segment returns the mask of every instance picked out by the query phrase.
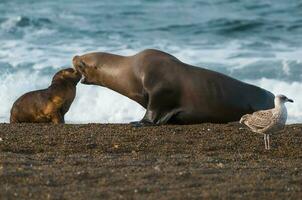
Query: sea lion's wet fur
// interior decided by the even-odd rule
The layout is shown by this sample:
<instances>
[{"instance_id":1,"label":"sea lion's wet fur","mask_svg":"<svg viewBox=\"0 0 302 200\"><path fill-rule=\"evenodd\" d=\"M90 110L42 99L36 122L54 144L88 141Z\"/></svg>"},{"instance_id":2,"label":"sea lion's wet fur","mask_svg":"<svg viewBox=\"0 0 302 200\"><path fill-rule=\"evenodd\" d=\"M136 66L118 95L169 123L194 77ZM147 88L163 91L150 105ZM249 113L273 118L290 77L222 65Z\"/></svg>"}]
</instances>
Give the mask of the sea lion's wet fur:
<instances>
[{"instance_id":1,"label":"sea lion's wet fur","mask_svg":"<svg viewBox=\"0 0 302 200\"><path fill-rule=\"evenodd\" d=\"M10 122L13 123L31 122L32 123L64 123L64 115L69 109L75 97L76 93L76 86L79 81L82 75L75 70L71 68L67 68L60 71L55 74L53 78L50 86L46 89L34 91L25 94L16 100L12 107L11 111Z\"/></svg>"},{"instance_id":2,"label":"sea lion's wet fur","mask_svg":"<svg viewBox=\"0 0 302 200\"><path fill-rule=\"evenodd\" d=\"M217 72L189 65L182 62L173 56L164 52L156 50L149 49L132 56L123 56L100 52L84 54L85 55L73 57L73 65L84 77L82 83L104 86L122 94L142 105L146 109L146 113L142 120L135 125L158 124L164 124L168 123L177 124L191 124L207 122L220 123L224 123L234 121L238 121L242 115L259 110L272 108L274 105L274 95L266 90L260 88L240 81Z\"/></svg>"}]
</instances>

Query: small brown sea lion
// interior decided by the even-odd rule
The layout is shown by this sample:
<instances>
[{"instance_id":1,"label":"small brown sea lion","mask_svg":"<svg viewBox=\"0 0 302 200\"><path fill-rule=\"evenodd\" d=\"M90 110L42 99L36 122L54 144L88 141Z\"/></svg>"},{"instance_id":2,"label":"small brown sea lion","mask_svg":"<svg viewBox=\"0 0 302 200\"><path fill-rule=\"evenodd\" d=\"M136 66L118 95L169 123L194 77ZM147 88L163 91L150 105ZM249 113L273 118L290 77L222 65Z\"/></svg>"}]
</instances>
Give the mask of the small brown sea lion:
<instances>
[{"instance_id":1,"label":"small brown sea lion","mask_svg":"<svg viewBox=\"0 0 302 200\"><path fill-rule=\"evenodd\" d=\"M10 123L20 123L24 122L33 123L64 123L64 115L69 109L75 97L76 93L76 86L81 78L81 74L72 68L68 68L59 71L55 74L53 78L50 86L46 89L39 90L30 92L23 95L16 100L11 109Z\"/></svg>"}]
</instances>

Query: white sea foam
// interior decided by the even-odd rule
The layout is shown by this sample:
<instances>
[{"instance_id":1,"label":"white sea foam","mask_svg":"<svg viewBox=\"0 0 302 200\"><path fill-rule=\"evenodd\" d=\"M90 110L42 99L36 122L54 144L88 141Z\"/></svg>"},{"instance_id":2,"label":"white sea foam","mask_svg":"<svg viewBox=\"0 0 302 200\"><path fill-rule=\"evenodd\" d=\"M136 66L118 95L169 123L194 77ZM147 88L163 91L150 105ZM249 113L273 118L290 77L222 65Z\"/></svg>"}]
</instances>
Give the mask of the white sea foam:
<instances>
[{"instance_id":1,"label":"white sea foam","mask_svg":"<svg viewBox=\"0 0 302 200\"><path fill-rule=\"evenodd\" d=\"M34 90L45 88L48 84L49 82L48 77L42 77L37 74L37 72L33 72L29 73L30 72L22 71L21 70L13 74L8 74L1 77L0 82L0 120L4 120L4 122L8 122L10 114L10 109L15 100L24 93L29 91Z\"/></svg>"},{"instance_id":2,"label":"white sea foam","mask_svg":"<svg viewBox=\"0 0 302 200\"><path fill-rule=\"evenodd\" d=\"M138 121L143 117L145 109L135 102L131 100L126 97L106 88L97 86L88 86L79 84L77 88L77 96L70 110L66 115L66 121L73 123L89 123L93 122L98 123L127 123L133 121Z\"/></svg>"},{"instance_id":3,"label":"white sea foam","mask_svg":"<svg viewBox=\"0 0 302 200\"><path fill-rule=\"evenodd\" d=\"M105 88L97 86L89 86L81 84L78 84L77 91L77 95L69 111L65 116L68 123L127 123L131 121L139 120L144 116L145 109L135 102L115 92ZM8 122L9 118L9 111L13 103L19 96L28 91L46 88L49 84L51 80L51 76L41 76L38 72L18 71L18 72L4 76L4 78L0 80L0 118L1 122ZM247 80L245 81L256 85L273 92L275 94L284 94L295 101L293 104L287 103L288 113L288 123L302 123L302 105L298 102L302 102L302 94L296 91L302 91L302 83L296 82L289 83L282 81L270 79L261 79L257 80Z\"/></svg>"}]
</instances>

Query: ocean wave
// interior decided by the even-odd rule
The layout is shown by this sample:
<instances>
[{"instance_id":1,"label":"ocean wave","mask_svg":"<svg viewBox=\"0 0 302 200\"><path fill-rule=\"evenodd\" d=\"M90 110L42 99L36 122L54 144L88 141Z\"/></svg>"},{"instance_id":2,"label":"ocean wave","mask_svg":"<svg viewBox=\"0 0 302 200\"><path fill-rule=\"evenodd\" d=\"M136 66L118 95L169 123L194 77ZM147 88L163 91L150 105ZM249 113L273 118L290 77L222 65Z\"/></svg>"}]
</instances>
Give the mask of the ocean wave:
<instances>
[{"instance_id":1,"label":"ocean wave","mask_svg":"<svg viewBox=\"0 0 302 200\"><path fill-rule=\"evenodd\" d=\"M208 30L213 31L220 34L226 34L239 33L248 32L250 33L254 31L257 32L265 25L265 21L261 19L261 20L240 19L232 19L234 20L222 18L220 19L210 20L207 24Z\"/></svg>"},{"instance_id":2,"label":"ocean wave","mask_svg":"<svg viewBox=\"0 0 302 200\"><path fill-rule=\"evenodd\" d=\"M52 22L50 19L46 18L32 18L24 16L14 16L16 17L12 17L2 20L1 25L0 23L1 28L5 30L10 32L14 32L18 30L19 29L30 27L39 28L46 26L48 26L52 24Z\"/></svg>"},{"instance_id":3,"label":"ocean wave","mask_svg":"<svg viewBox=\"0 0 302 200\"><path fill-rule=\"evenodd\" d=\"M302 63L298 60L283 60L273 59L275 60L269 59L265 60L263 59L244 66L240 68L237 68L229 69L228 75L229 74L240 79L258 79L263 78L272 79L276 79L289 82L296 81L301 81L302 79Z\"/></svg>"},{"instance_id":4,"label":"ocean wave","mask_svg":"<svg viewBox=\"0 0 302 200\"><path fill-rule=\"evenodd\" d=\"M169 24L165 26L161 26L145 29L141 29L141 31L160 31L175 32L179 32L197 34L211 33L216 34L222 35L247 32L258 31L267 24L262 20L252 20L236 19L232 19L218 18L220 19L215 19L203 22L198 23L176 24Z\"/></svg>"}]
</instances>

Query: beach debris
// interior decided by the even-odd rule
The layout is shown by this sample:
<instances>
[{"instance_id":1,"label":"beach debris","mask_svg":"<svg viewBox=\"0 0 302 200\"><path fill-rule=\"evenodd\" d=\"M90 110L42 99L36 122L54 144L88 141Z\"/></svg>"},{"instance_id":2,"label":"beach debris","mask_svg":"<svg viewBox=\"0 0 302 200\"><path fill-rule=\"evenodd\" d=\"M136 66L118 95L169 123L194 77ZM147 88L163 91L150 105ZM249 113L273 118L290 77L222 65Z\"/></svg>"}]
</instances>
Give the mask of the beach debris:
<instances>
[{"instance_id":1,"label":"beach debris","mask_svg":"<svg viewBox=\"0 0 302 200\"><path fill-rule=\"evenodd\" d=\"M274 100L275 106L273 109L265 110L258 111L251 114L244 115L240 120L240 123L244 124L250 128L253 132L263 134L264 136L265 149L269 150L270 148L270 143L269 136L270 134L274 134L284 128L287 118L287 110L285 106L286 101L287 102L293 102L293 100L287 98L286 96L282 95L277 95Z\"/></svg>"},{"instance_id":2,"label":"beach debris","mask_svg":"<svg viewBox=\"0 0 302 200\"><path fill-rule=\"evenodd\" d=\"M118 144L114 144L113 147L115 148L119 148L119 145Z\"/></svg>"},{"instance_id":3,"label":"beach debris","mask_svg":"<svg viewBox=\"0 0 302 200\"><path fill-rule=\"evenodd\" d=\"M0 136L0 142L4 141L3 140Z\"/></svg>"}]
</instances>

